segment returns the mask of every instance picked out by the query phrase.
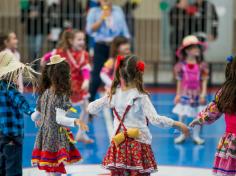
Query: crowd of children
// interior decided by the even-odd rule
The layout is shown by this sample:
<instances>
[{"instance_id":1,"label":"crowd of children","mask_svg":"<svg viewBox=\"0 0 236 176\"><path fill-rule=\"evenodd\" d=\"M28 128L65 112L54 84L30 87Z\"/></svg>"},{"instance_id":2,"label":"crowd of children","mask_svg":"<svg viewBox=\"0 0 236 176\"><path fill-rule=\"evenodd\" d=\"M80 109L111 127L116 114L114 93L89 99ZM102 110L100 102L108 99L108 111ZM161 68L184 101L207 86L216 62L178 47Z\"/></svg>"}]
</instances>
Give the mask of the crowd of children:
<instances>
[{"instance_id":1,"label":"crowd of children","mask_svg":"<svg viewBox=\"0 0 236 176\"><path fill-rule=\"evenodd\" d=\"M65 164L75 163L81 160L81 154L75 146L75 141L81 141L85 143L93 143L93 141L87 134L88 114L95 115L105 107L111 108L114 118L114 125L112 139L110 145L102 163L103 167L111 171L111 176L140 175L149 175L157 170L157 166L151 146L152 136L148 126L149 122L155 126L163 128L177 127L182 133L175 140L176 144L182 143L189 135L189 129L184 123L185 117L195 118L190 125L193 129L192 139L197 144L203 144L204 140L200 138L201 125L213 123L225 113L226 133L221 139L217 150L213 172L219 176L236 176L236 159L236 124L235 120L236 88L235 84L236 74L236 57L229 57L225 75L226 81L216 95L215 100L208 105L206 103L208 72L208 67L203 58L206 47L205 43L200 42L196 36L187 36L177 51L179 62L174 66L174 71L177 82L175 105L173 112L179 116L179 122L172 119L158 114L149 97L149 92L144 88L143 77L145 69L145 63L138 56L131 54L129 39L122 37L116 37L111 46L110 57L104 65L100 75L105 85L106 92L103 97L88 104L89 95L88 91L90 78L91 61L85 47L85 34L81 31L67 29L62 34L57 47L43 56L41 60L42 69L37 93L38 97L36 109L30 106L22 95L23 91L23 75L27 74L33 84L36 80L35 71L27 64L23 64L20 60L20 55L17 51L17 38L14 32L0 36L0 101L1 107L0 112L2 116L0 120L0 175L22 174L21 170L23 130L23 113L31 117L38 127L38 131L32 155L32 164L42 170L46 171L48 175L54 175L66 173ZM70 118L67 113L71 111L77 113L73 107L79 105L81 110L79 118ZM69 127L79 127L75 140Z\"/></svg>"}]
</instances>

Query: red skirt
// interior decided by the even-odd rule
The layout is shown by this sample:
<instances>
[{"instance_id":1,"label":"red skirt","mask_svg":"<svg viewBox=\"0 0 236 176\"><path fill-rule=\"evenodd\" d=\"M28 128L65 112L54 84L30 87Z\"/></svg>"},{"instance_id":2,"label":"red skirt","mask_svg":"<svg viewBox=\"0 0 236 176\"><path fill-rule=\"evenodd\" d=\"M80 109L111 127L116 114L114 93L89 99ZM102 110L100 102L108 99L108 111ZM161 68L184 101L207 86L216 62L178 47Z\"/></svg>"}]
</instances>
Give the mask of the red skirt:
<instances>
[{"instance_id":1,"label":"red skirt","mask_svg":"<svg viewBox=\"0 0 236 176\"><path fill-rule=\"evenodd\" d=\"M76 80L72 80L72 86L71 84L72 90L72 96L70 98L72 103L77 104L75 103L79 103L81 102L87 98L89 98L89 94L88 91L84 90L81 89L82 83L84 82Z\"/></svg>"},{"instance_id":2,"label":"red skirt","mask_svg":"<svg viewBox=\"0 0 236 176\"><path fill-rule=\"evenodd\" d=\"M76 149L75 149L72 151L67 151L64 148L57 152L42 151L38 149L34 149L32 153L32 161L31 161L33 166L39 166L37 167L41 170L45 170L46 172L65 173L66 173L65 167L64 164L68 164L77 162L81 160L81 156L78 150Z\"/></svg>"},{"instance_id":3,"label":"red skirt","mask_svg":"<svg viewBox=\"0 0 236 176\"><path fill-rule=\"evenodd\" d=\"M111 170L122 170L124 169L132 171L137 171L140 173L151 173L157 171L157 165L155 161L154 155L153 153L150 145L139 142L132 139L128 138L125 142L116 147L114 143L112 142L104 159L102 164L104 168Z\"/></svg>"}]
</instances>

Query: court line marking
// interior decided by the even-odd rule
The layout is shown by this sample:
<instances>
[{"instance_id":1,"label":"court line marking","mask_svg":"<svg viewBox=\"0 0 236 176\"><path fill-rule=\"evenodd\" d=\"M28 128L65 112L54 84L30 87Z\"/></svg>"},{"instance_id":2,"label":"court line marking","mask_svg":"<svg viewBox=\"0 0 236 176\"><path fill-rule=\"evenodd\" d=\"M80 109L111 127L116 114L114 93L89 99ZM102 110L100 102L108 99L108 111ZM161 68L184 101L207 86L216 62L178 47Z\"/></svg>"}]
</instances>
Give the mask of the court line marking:
<instances>
[{"instance_id":1,"label":"court line marking","mask_svg":"<svg viewBox=\"0 0 236 176\"><path fill-rule=\"evenodd\" d=\"M196 175L207 176L211 175L211 169L203 168L186 167L162 165L158 167L159 169L160 170L156 173L152 174L152 176L170 176L170 173L171 171L173 176L194 176L191 174L196 173ZM66 169L68 172L67 176L95 176L109 174L109 171L104 169L101 165L86 164L84 165L74 165L66 166ZM23 170L23 176L30 176L35 175L46 176L45 172L41 171L36 168L26 168L24 169ZM65 176L67 175L62 175Z\"/></svg>"}]
</instances>

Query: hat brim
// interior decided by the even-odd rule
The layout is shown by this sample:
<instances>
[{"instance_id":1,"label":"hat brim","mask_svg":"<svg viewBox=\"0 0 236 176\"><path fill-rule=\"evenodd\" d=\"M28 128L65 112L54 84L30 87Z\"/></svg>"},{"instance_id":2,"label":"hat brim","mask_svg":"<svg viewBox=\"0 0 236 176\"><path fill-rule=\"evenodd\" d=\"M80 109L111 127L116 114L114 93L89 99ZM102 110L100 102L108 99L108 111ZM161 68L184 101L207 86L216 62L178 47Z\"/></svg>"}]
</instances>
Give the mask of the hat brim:
<instances>
[{"instance_id":1,"label":"hat brim","mask_svg":"<svg viewBox=\"0 0 236 176\"><path fill-rule=\"evenodd\" d=\"M207 44L204 42L198 42L196 43L192 43L188 45L184 45L180 46L176 52L177 57L182 58L183 57L182 54L183 56L183 51L187 48L191 46L195 46L194 45L198 46L203 49L204 52L207 48Z\"/></svg>"},{"instance_id":2,"label":"hat brim","mask_svg":"<svg viewBox=\"0 0 236 176\"><path fill-rule=\"evenodd\" d=\"M20 69L22 69L26 66L22 63L17 61L14 61L12 62L8 65L5 67L0 68L0 78L1 78L11 73Z\"/></svg>"},{"instance_id":3,"label":"hat brim","mask_svg":"<svg viewBox=\"0 0 236 176\"><path fill-rule=\"evenodd\" d=\"M59 59L55 62L50 62L45 65L54 65L62 62L66 60L65 58L61 58Z\"/></svg>"}]
</instances>

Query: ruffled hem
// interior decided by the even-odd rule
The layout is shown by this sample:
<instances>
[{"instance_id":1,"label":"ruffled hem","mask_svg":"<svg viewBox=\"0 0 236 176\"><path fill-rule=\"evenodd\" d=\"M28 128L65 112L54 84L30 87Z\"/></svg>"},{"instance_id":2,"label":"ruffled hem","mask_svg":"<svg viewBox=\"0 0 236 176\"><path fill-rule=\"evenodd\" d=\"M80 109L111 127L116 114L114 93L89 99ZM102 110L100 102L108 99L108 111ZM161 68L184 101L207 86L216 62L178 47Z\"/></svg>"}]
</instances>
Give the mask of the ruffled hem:
<instances>
[{"instance_id":1,"label":"ruffled hem","mask_svg":"<svg viewBox=\"0 0 236 176\"><path fill-rule=\"evenodd\" d=\"M125 142L116 147L114 143L112 142L104 159L102 164L104 168L111 170L118 169L116 168L121 169L136 170L140 173L149 173L156 172L157 170L157 165L155 161L154 155L152 151L151 146L147 144L141 143L132 139L128 138Z\"/></svg>"},{"instance_id":2,"label":"ruffled hem","mask_svg":"<svg viewBox=\"0 0 236 176\"><path fill-rule=\"evenodd\" d=\"M157 168L152 167L152 168L145 169L141 167L129 166L123 164L117 163L115 164L111 164L106 166L102 166L106 169L111 170L115 169L113 170L119 169L134 170L139 171L139 173L153 173L158 171Z\"/></svg>"},{"instance_id":3,"label":"ruffled hem","mask_svg":"<svg viewBox=\"0 0 236 176\"><path fill-rule=\"evenodd\" d=\"M62 165L64 168L64 164L69 164L77 162L81 160L81 156L78 150L77 149L69 151L65 151L67 150L64 148L63 148L57 152L42 151L38 149L34 149L32 154L32 158L31 162L33 166L38 166L39 169L45 170L48 172L57 172L62 171Z\"/></svg>"},{"instance_id":4,"label":"ruffled hem","mask_svg":"<svg viewBox=\"0 0 236 176\"><path fill-rule=\"evenodd\" d=\"M202 111L205 107L206 106L202 106L192 107L189 105L184 105L180 103L178 103L174 108L172 111L173 113L178 115L180 116L193 117L197 117L198 113Z\"/></svg>"},{"instance_id":5,"label":"ruffled hem","mask_svg":"<svg viewBox=\"0 0 236 176\"><path fill-rule=\"evenodd\" d=\"M214 175L219 176L236 176L236 134L230 133L225 133L223 137L221 139L218 145L217 151L215 155L215 160L213 170Z\"/></svg>"}]
</instances>

